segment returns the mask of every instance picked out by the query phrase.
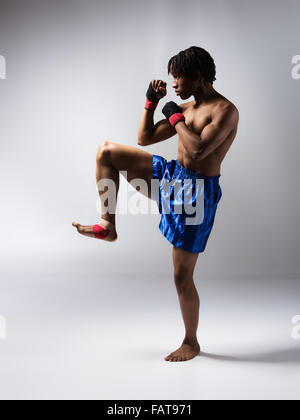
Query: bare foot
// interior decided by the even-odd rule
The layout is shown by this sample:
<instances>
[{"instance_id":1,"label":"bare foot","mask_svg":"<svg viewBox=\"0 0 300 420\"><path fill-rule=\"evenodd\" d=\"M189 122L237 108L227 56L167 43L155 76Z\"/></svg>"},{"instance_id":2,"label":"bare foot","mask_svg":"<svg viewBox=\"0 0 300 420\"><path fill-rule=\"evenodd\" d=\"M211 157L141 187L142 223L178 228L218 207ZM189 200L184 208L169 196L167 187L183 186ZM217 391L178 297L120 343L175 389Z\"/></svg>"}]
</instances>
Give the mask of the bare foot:
<instances>
[{"instance_id":1,"label":"bare foot","mask_svg":"<svg viewBox=\"0 0 300 420\"><path fill-rule=\"evenodd\" d=\"M174 362L190 360L196 356L200 353L200 348L199 344L195 343L196 344L191 344L183 343L180 348L179 348L175 351L169 354L164 360Z\"/></svg>"},{"instance_id":2,"label":"bare foot","mask_svg":"<svg viewBox=\"0 0 300 420\"><path fill-rule=\"evenodd\" d=\"M77 223L73 222L72 225L77 228L78 233L82 234L82 235L103 240L107 241L112 242L116 241L118 236L114 225L105 219L101 218L100 222L98 224L91 226L83 226Z\"/></svg>"}]
</instances>

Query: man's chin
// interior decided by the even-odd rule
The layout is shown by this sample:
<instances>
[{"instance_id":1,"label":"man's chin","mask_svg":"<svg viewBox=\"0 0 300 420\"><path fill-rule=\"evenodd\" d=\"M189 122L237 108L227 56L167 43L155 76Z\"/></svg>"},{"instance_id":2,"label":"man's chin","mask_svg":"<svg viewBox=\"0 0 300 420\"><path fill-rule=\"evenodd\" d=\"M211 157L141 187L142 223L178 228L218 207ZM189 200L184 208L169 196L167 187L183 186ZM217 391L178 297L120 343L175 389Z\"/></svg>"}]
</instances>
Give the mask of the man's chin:
<instances>
[{"instance_id":1,"label":"man's chin","mask_svg":"<svg viewBox=\"0 0 300 420\"><path fill-rule=\"evenodd\" d=\"M179 96L183 99L187 99L192 95L189 95L185 93L181 93Z\"/></svg>"}]
</instances>

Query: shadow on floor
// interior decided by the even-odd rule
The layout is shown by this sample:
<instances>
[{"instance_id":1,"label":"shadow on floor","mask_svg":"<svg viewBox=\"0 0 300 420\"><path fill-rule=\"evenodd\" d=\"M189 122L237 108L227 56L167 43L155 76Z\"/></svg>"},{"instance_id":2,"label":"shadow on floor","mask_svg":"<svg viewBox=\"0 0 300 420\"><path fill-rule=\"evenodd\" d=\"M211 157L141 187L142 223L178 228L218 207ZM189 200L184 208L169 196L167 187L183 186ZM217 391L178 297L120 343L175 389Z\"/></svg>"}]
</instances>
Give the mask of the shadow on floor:
<instances>
[{"instance_id":1,"label":"shadow on floor","mask_svg":"<svg viewBox=\"0 0 300 420\"><path fill-rule=\"evenodd\" d=\"M201 352L200 356L203 357L215 360L235 362L244 362L267 363L300 363L300 347L296 348L291 348L281 349L263 352L252 353L232 356L209 353L205 352Z\"/></svg>"}]
</instances>

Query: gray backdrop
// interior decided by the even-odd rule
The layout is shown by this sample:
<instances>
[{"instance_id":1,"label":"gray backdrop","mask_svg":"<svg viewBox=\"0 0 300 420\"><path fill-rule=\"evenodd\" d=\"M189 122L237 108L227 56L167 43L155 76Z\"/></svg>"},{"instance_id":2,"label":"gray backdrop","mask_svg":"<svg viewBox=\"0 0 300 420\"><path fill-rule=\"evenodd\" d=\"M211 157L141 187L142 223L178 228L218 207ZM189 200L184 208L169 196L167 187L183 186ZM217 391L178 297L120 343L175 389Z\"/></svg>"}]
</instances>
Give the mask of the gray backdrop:
<instances>
[{"instance_id":1,"label":"gray backdrop","mask_svg":"<svg viewBox=\"0 0 300 420\"><path fill-rule=\"evenodd\" d=\"M95 172L95 157L99 144L105 140L134 146L169 159L177 159L177 136L144 149L137 145L137 131L145 101L145 93L151 79L164 79L168 84L168 96L161 101L155 114L155 123L164 117L160 111L167 100L179 101L171 88L172 78L166 74L169 57L193 45L207 49L215 60L217 71L215 88L237 106L241 115L237 137L222 166L220 183L223 193L217 212L215 224L204 254L200 254L195 273L198 282L213 286L217 293L226 292L228 283L240 287L241 297L247 285L264 281L272 287L276 282L293 281L300 277L299 248L299 99L300 81L293 72L292 58L299 54L299 0L261 1L216 0L212 2L189 0L120 1L70 0L0 0L0 53L6 60L6 80L0 80L0 105L1 261L0 267L1 283L0 314L6 317L8 339L0 344L8 356L13 354L12 334L18 344L23 319L25 325L35 325L36 337L44 331L45 323L36 318L53 320L56 315L58 323L72 315L81 319L92 304L96 310L100 297L113 314L112 301L122 305L122 317L129 308L123 303L126 298L131 299L130 309L136 316L141 308L149 305L149 314L166 305L161 293L162 282L166 287L165 295L176 314L176 321L182 331L178 304L173 284L172 247L159 231L159 214L117 216L118 242L109 244L80 236L71 225L73 220L89 226L98 220ZM18 378L20 390L13 387L2 395L8 396L40 396L38 386L26 394L28 382L20 380L16 369L14 379ZM152 286L156 288L151 302L141 302ZM7 377L12 378L11 365L15 358L5 364ZM124 397L124 393L115 394L113 385L105 396ZM300 311L296 304L287 313L287 318ZM126 187L121 178L120 199ZM177 339L169 343L170 348L179 343ZM47 316L43 311L48 304Z\"/></svg>"}]
</instances>

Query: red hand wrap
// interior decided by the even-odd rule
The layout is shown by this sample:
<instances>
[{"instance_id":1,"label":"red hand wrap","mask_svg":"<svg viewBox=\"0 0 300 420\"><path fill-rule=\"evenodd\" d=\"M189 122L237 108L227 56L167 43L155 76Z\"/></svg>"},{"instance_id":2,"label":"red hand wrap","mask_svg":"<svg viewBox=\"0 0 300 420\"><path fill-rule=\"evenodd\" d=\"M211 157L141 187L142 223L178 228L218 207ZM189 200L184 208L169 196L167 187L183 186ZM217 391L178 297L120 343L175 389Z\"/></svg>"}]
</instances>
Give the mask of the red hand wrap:
<instances>
[{"instance_id":1,"label":"red hand wrap","mask_svg":"<svg viewBox=\"0 0 300 420\"><path fill-rule=\"evenodd\" d=\"M180 121L180 120L185 121L185 118L183 114L181 113L177 113L173 114L169 119L169 121L174 127L176 123Z\"/></svg>"},{"instance_id":2,"label":"red hand wrap","mask_svg":"<svg viewBox=\"0 0 300 420\"><path fill-rule=\"evenodd\" d=\"M158 102L153 102L149 100L148 99L147 97L146 100L145 109L152 111L154 111L156 108L158 104Z\"/></svg>"}]
</instances>

